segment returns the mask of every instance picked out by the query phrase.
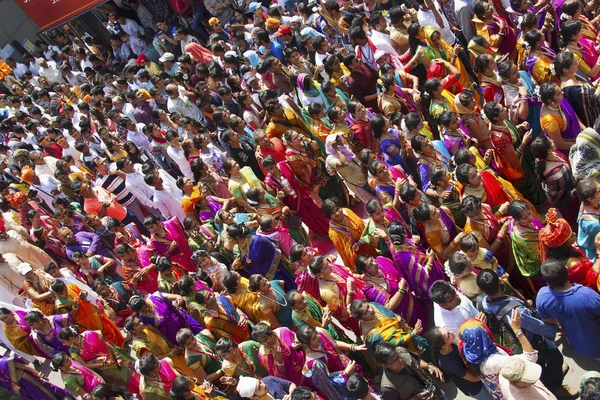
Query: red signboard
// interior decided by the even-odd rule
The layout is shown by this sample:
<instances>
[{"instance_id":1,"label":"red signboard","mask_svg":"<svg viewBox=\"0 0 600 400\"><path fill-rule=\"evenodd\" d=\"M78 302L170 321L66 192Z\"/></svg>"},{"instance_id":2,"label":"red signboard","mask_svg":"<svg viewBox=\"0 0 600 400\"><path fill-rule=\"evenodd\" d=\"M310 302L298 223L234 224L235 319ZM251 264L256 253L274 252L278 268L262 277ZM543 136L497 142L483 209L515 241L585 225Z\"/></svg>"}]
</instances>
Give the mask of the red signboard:
<instances>
[{"instance_id":1,"label":"red signboard","mask_svg":"<svg viewBox=\"0 0 600 400\"><path fill-rule=\"evenodd\" d=\"M96 6L105 2L107 0L15 0L16 3L32 20L43 31L53 28L75 17Z\"/></svg>"}]
</instances>

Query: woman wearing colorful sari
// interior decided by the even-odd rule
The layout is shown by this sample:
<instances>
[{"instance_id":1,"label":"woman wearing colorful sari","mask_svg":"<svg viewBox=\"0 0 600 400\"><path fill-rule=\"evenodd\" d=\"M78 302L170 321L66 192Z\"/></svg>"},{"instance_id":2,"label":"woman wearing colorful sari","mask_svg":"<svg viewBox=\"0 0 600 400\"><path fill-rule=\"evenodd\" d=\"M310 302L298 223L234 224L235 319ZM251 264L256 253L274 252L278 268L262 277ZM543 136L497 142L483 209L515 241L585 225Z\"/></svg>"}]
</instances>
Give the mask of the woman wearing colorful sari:
<instances>
[{"instance_id":1,"label":"woman wearing colorful sari","mask_svg":"<svg viewBox=\"0 0 600 400\"><path fill-rule=\"evenodd\" d=\"M53 315L56 311L55 300L55 296L50 289L50 281L42 271L35 271L29 266L29 271L20 269L19 271L24 277L22 288L23 288L25 297L31 299L33 306L40 310L45 315Z\"/></svg>"},{"instance_id":2,"label":"woman wearing colorful sari","mask_svg":"<svg viewBox=\"0 0 600 400\"><path fill-rule=\"evenodd\" d=\"M284 281L286 288L295 288L294 279L282 262L282 255L281 250L277 249L269 239L263 236L256 235L251 236L249 230L245 226L239 225L230 225L227 229L227 233L232 244L237 245L240 252L239 256L233 261L232 268L236 270L241 268L245 269L248 275L255 274L260 274L271 280L275 279Z\"/></svg>"},{"instance_id":3,"label":"woman wearing colorful sari","mask_svg":"<svg viewBox=\"0 0 600 400\"><path fill-rule=\"evenodd\" d=\"M536 173L540 181L550 203L559 210L562 216L573 223L573 227L576 227L576 222L579 205L579 201L573 197L571 192L575 187L576 183L571 172L571 167L566 157L556 150L553 141L544 135L541 135L533 141L531 145L532 152L536 159Z\"/></svg>"},{"instance_id":4,"label":"woman wearing colorful sari","mask_svg":"<svg viewBox=\"0 0 600 400\"><path fill-rule=\"evenodd\" d=\"M177 218L173 218L164 222L160 222L156 216L152 215L145 218L144 223L145 227L151 232L151 236L150 247L154 250L157 255L168 257L171 261L175 262L191 272L195 271L195 266L192 260L192 253L189 247L185 233L181 224Z\"/></svg>"},{"instance_id":5,"label":"woman wearing colorful sari","mask_svg":"<svg viewBox=\"0 0 600 400\"><path fill-rule=\"evenodd\" d=\"M329 81L325 81L322 85L320 90L321 96L323 100L324 110L326 112L333 107L337 107L341 109L344 113L348 114L347 104L350 100L348 96L340 89L335 87L333 83Z\"/></svg>"},{"instance_id":6,"label":"woman wearing colorful sari","mask_svg":"<svg viewBox=\"0 0 600 400\"><path fill-rule=\"evenodd\" d=\"M303 73L298 76L296 82L297 86L297 90L299 101L302 107L306 107L312 103L317 103L324 104L324 95L321 90L321 87L318 81L313 81L311 76L307 74Z\"/></svg>"},{"instance_id":7,"label":"woman wearing colorful sari","mask_svg":"<svg viewBox=\"0 0 600 400\"><path fill-rule=\"evenodd\" d=\"M266 315L263 310L259 305L260 298L258 293L249 291L249 280L235 271L228 271L225 275L223 281L225 287L227 291L227 296L231 303L247 316L248 320L253 323L257 323L261 321L269 321L272 327L276 328L280 326L279 322L274 315Z\"/></svg>"},{"instance_id":8,"label":"woman wearing colorful sari","mask_svg":"<svg viewBox=\"0 0 600 400\"><path fill-rule=\"evenodd\" d=\"M132 337L131 348L137 359L141 359L144 354L151 353L155 355L160 359L168 357L172 360L174 365L181 373L188 374L192 372L187 365L185 357L181 348L172 346L161 333L143 324L137 316L133 315L126 320L124 326L125 330L130 333Z\"/></svg>"},{"instance_id":9,"label":"woman wearing colorful sari","mask_svg":"<svg viewBox=\"0 0 600 400\"><path fill-rule=\"evenodd\" d=\"M47 357L46 353L36 341L32 333L31 327L25 322L25 317L28 311L20 310L12 311L6 308L2 307L0 309L0 321L2 321L4 333L9 342L17 350L25 354L40 357Z\"/></svg>"},{"instance_id":10,"label":"woman wearing colorful sari","mask_svg":"<svg viewBox=\"0 0 600 400\"><path fill-rule=\"evenodd\" d=\"M274 316L279 326L290 328L294 327L291 315L292 311L291 307L287 302L283 288L283 282L274 280L270 282L260 274L255 274L249 277L249 291L258 293L258 306L264 315L268 316L270 321Z\"/></svg>"},{"instance_id":11,"label":"woman wearing colorful sari","mask_svg":"<svg viewBox=\"0 0 600 400\"><path fill-rule=\"evenodd\" d=\"M593 127L600 114L600 90L598 87L594 88L590 83L581 78L578 74L578 63L572 52L560 52L553 64L557 75L560 79L560 85L566 99L572 107L584 127Z\"/></svg>"},{"instance_id":12,"label":"woman wearing colorful sari","mask_svg":"<svg viewBox=\"0 0 600 400\"><path fill-rule=\"evenodd\" d=\"M540 221L532 217L530 208L527 204L519 200L515 200L508 206L507 211L510 216L509 234L511 239L512 248L515 259L515 263L521 273L527 280L530 292L536 293L538 288L542 286L540 270L541 261L539 237L539 231L543 226Z\"/></svg>"},{"instance_id":13,"label":"woman wearing colorful sari","mask_svg":"<svg viewBox=\"0 0 600 400\"><path fill-rule=\"evenodd\" d=\"M307 106L302 108L302 115L314 139L318 144L320 152L324 153L325 149L324 145L326 138L331 132L333 126L325 116L325 110L323 104L319 103L311 103Z\"/></svg>"},{"instance_id":14,"label":"woman wearing colorful sari","mask_svg":"<svg viewBox=\"0 0 600 400\"><path fill-rule=\"evenodd\" d=\"M432 249L440 262L444 262L452 254L458 250L458 244L463 235L461 229L457 227L451 213L446 207L442 206L439 209L432 205L423 203L413 210L414 217L418 221L424 223L424 229L426 241Z\"/></svg>"},{"instance_id":15,"label":"woman wearing colorful sari","mask_svg":"<svg viewBox=\"0 0 600 400\"><path fill-rule=\"evenodd\" d=\"M446 89L444 85L440 79L433 77L435 78L430 78L424 83L423 89L429 96L431 100L429 108L429 113L437 125L438 124L437 120L441 113L446 110L456 111L454 106L455 96L453 93Z\"/></svg>"},{"instance_id":16,"label":"woman wearing colorful sari","mask_svg":"<svg viewBox=\"0 0 600 400\"><path fill-rule=\"evenodd\" d=\"M133 360L120 349L116 349L104 341L102 335L95 331L85 331L80 334L76 328L72 326L67 328L63 328L59 333L59 338L64 345L70 346L69 351L70 357L75 361L86 367L91 369L99 374L108 383L125 387L132 393L138 393L139 379L137 372L133 371L131 363Z\"/></svg>"},{"instance_id":17,"label":"woman wearing colorful sari","mask_svg":"<svg viewBox=\"0 0 600 400\"><path fill-rule=\"evenodd\" d=\"M50 316L45 316L38 311L32 310L23 318L26 324L31 327L33 336L45 352L45 357L51 358L53 354L63 351L68 353L68 346L65 345L59 340L58 335L61 329L74 325L72 318L70 318L69 314L62 314Z\"/></svg>"},{"instance_id":18,"label":"woman wearing colorful sari","mask_svg":"<svg viewBox=\"0 0 600 400\"><path fill-rule=\"evenodd\" d=\"M319 290L321 297L326 303L332 314L335 317L347 328L352 330L359 335L358 322L349 316L348 307L352 300L357 299L365 299L362 290L362 282L358 281L353 275L348 273L344 270L338 270L334 272L333 268L328 260L322 256L317 256L310 261L309 266L310 273L319 279Z\"/></svg>"},{"instance_id":19,"label":"woman wearing colorful sari","mask_svg":"<svg viewBox=\"0 0 600 400\"><path fill-rule=\"evenodd\" d=\"M447 280L443 267L436 259L434 252L425 253L422 248L408 242L406 236L407 234L402 224L396 221L392 221L388 229L388 234L391 240L392 244L390 248L396 268L403 273L405 278L417 297L422 300L429 300L429 289L435 280Z\"/></svg>"},{"instance_id":20,"label":"woman wearing colorful sari","mask_svg":"<svg viewBox=\"0 0 600 400\"><path fill-rule=\"evenodd\" d=\"M62 352L55 355L52 360L51 364L54 371L60 371L61 378L66 389L74 396L79 396L84 399L92 399L90 394L95 387L105 383L102 377L90 369L73 360L65 353Z\"/></svg>"},{"instance_id":21,"label":"woman wearing colorful sari","mask_svg":"<svg viewBox=\"0 0 600 400\"><path fill-rule=\"evenodd\" d=\"M373 135L372 129L370 123L370 119L373 115L370 111L366 109L362 103L355 101L350 101L347 106L353 120L352 124L350 124L350 129L356 138L363 146L363 148L371 150L377 155L380 151L380 147L377 139Z\"/></svg>"},{"instance_id":22,"label":"woman wearing colorful sari","mask_svg":"<svg viewBox=\"0 0 600 400\"><path fill-rule=\"evenodd\" d=\"M419 336L424 331L420 320L419 319L413 329L403 317L377 302L368 302L365 300L354 300L351 305L351 314L360 321L361 333L361 337L368 349L374 354L377 345L381 343L388 342L397 347L403 347L421 356L428 361L431 357L429 353L429 346L424 338Z\"/></svg>"},{"instance_id":23,"label":"woman wearing colorful sari","mask_svg":"<svg viewBox=\"0 0 600 400\"><path fill-rule=\"evenodd\" d=\"M70 394L66 390L58 387L49 382L47 377L40 372L36 371L27 361L17 356L5 356L0 359L0 387L15 395L17 399L28 400L61 400Z\"/></svg>"},{"instance_id":24,"label":"woman wearing colorful sari","mask_svg":"<svg viewBox=\"0 0 600 400\"><path fill-rule=\"evenodd\" d=\"M349 270L353 271L354 267L354 260L357 254L362 254L377 255L377 251L375 246L365 243L360 240L365 227L364 223L354 212L347 208L343 208L340 200L334 197L326 199L323 203L322 211L326 217L330 219L329 237L332 241L344 264Z\"/></svg>"},{"instance_id":25,"label":"woman wearing colorful sari","mask_svg":"<svg viewBox=\"0 0 600 400\"><path fill-rule=\"evenodd\" d=\"M250 329L247 316L234 305L230 300L228 296L216 296L213 292L206 290L201 290L196 293L195 299L197 304L199 304L202 317L205 328L211 331L212 335L217 339L224 337L230 337L235 343L240 343L250 338Z\"/></svg>"},{"instance_id":26,"label":"woman wearing colorful sari","mask_svg":"<svg viewBox=\"0 0 600 400\"><path fill-rule=\"evenodd\" d=\"M514 183L516 189L535 206L543 205L546 201L546 197L539 183L535 178L533 157L527 145L533 138L531 131L526 132L522 137L519 128L527 128L527 125L514 126L507 118L508 114L507 108L496 102L489 102L484 107L484 111L490 123L491 137L494 150L494 158L499 172L505 179Z\"/></svg>"},{"instance_id":27,"label":"woman wearing colorful sari","mask_svg":"<svg viewBox=\"0 0 600 400\"><path fill-rule=\"evenodd\" d=\"M515 31L506 20L499 15L495 13L494 8L491 3L484 3L482 2L475 5L474 10L475 16L471 19L477 35L484 37L493 49L498 51L498 53L503 55L507 54L511 60L516 60L517 52L516 46L517 38Z\"/></svg>"},{"instance_id":28,"label":"woman wearing colorful sari","mask_svg":"<svg viewBox=\"0 0 600 400\"><path fill-rule=\"evenodd\" d=\"M440 200L440 206L444 207L450 211L457 226L462 229L466 222L466 218L461 209L461 194L456 184L450 178L450 174L447 169L440 165L435 165L429 170L429 174L432 190L434 190Z\"/></svg>"},{"instance_id":29,"label":"woman wearing colorful sari","mask_svg":"<svg viewBox=\"0 0 600 400\"><path fill-rule=\"evenodd\" d=\"M588 77L591 81L595 81L600 75L600 58L596 51L594 42L584 37L584 33L581 21L577 20L570 20L561 25L561 46L563 50L573 54L579 65L579 70L583 76Z\"/></svg>"},{"instance_id":30,"label":"woman wearing colorful sari","mask_svg":"<svg viewBox=\"0 0 600 400\"><path fill-rule=\"evenodd\" d=\"M375 114L371 119L370 124L373 136L379 142L380 148L380 154L382 154L387 165L404 165L405 161L403 158L403 149L406 145L405 139L402 133L391 127L390 121L384 116L380 114Z\"/></svg>"},{"instance_id":31,"label":"woman wearing colorful sari","mask_svg":"<svg viewBox=\"0 0 600 400\"><path fill-rule=\"evenodd\" d=\"M262 163L266 173L264 184L266 188L272 195L276 195L280 192L284 194L283 203L299 216L309 229L316 234L323 236L327 235L329 222L323 215L319 208L307 191L301 187L289 165L286 161L276 163L274 157L266 156Z\"/></svg>"},{"instance_id":32,"label":"woman wearing colorful sari","mask_svg":"<svg viewBox=\"0 0 600 400\"><path fill-rule=\"evenodd\" d=\"M438 193L432 189L429 174L431 167L439 164L448 170L449 158L436 150L431 141L424 136L419 134L412 138L411 142L411 146L414 152L416 152L419 158L417 164L422 184L422 191L430 198L439 198Z\"/></svg>"},{"instance_id":33,"label":"woman wearing colorful sari","mask_svg":"<svg viewBox=\"0 0 600 400\"><path fill-rule=\"evenodd\" d=\"M544 104L540 114L540 121L542 128L545 132L553 141L558 151L568 156L571 147L575 142L577 135L581 132L582 128L575 112L559 86L555 83L546 83L539 86L540 97Z\"/></svg>"},{"instance_id":34,"label":"woman wearing colorful sari","mask_svg":"<svg viewBox=\"0 0 600 400\"><path fill-rule=\"evenodd\" d=\"M302 368L305 361L305 357L303 352L295 347L296 337L295 333L290 329L283 327L272 329L266 322L261 322L253 327L252 334L252 339L260 344L259 355L260 361L264 368L268 371L269 375L288 380L297 385L301 386L303 381Z\"/></svg>"},{"instance_id":35,"label":"woman wearing colorful sari","mask_svg":"<svg viewBox=\"0 0 600 400\"><path fill-rule=\"evenodd\" d=\"M524 62L526 69L534 80L537 85L540 85L544 83L556 82L556 76L552 72L551 66L557 54L549 47L545 43L543 34L538 29L533 29L524 35L525 50L529 50L526 55Z\"/></svg>"},{"instance_id":36,"label":"woman wearing colorful sari","mask_svg":"<svg viewBox=\"0 0 600 400\"><path fill-rule=\"evenodd\" d=\"M178 345L185 349L185 357L187 370L185 374L191 377L195 377L198 382L206 381L213 382L219 379L223 374L221 367L221 360L217 355L215 351L216 342L213 337L211 332L207 330L194 336L191 330L183 328L177 333L177 341ZM193 372L190 375L187 371Z\"/></svg>"},{"instance_id":37,"label":"woman wearing colorful sari","mask_svg":"<svg viewBox=\"0 0 600 400\"><path fill-rule=\"evenodd\" d=\"M576 237L567 220L558 217L557 210L552 208L547 212L546 219L547 225L540 230L539 234L541 249L541 257L542 263L548 259L558 260L567 268L569 276L569 281L574 284L580 284L591 288L598 292L598 278L600 271L600 258L594 262L590 261L580 249L576 245ZM595 240L595 247L598 252L599 243Z\"/></svg>"},{"instance_id":38,"label":"woman wearing colorful sari","mask_svg":"<svg viewBox=\"0 0 600 400\"><path fill-rule=\"evenodd\" d=\"M136 225L133 222L125 226L115 218L108 218L106 224L108 230L115 235L114 244L115 249L120 244L126 244L135 249L140 265L144 266L144 267L150 264L150 258L152 255L152 249L146 245L148 238L142 235Z\"/></svg>"},{"instance_id":39,"label":"woman wearing colorful sari","mask_svg":"<svg viewBox=\"0 0 600 400\"><path fill-rule=\"evenodd\" d=\"M302 368L302 375L317 389L320 396L333 400L349 400L355 398L348 393L346 386L349 376L356 372L362 372L362 368L340 350L367 350L364 345L357 346L334 340L326 331L320 328L314 328L308 325L299 327L296 334L298 341L304 346L305 361Z\"/></svg>"},{"instance_id":40,"label":"woman wearing colorful sari","mask_svg":"<svg viewBox=\"0 0 600 400\"><path fill-rule=\"evenodd\" d=\"M484 100L484 102L498 102L504 105L504 93L502 83L498 78L497 71L497 64L493 56L486 54L482 54L477 57L474 64L474 71L479 74L480 80L480 85Z\"/></svg>"},{"instance_id":41,"label":"woman wearing colorful sari","mask_svg":"<svg viewBox=\"0 0 600 400\"><path fill-rule=\"evenodd\" d=\"M482 117L481 113L481 109L471 93L461 93L455 97L455 101L454 104L464 126L469 133L471 137L476 138L481 149L481 150L485 151L492 148L489 129Z\"/></svg>"},{"instance_id":42,"label":"woman wearing colorful sari","mask_svg":"<svg viewBox=\"0 0 600 400\"><path fill-rule=\"evenodd\" d=\"M557 2L557 12L560 17L558 23L563 24L570 20L577 20L581 22L584 36L586 38L593 42L597 42L598 30L596 27L598 23L597 13L593 13L597 16L594 20L590 21L586 16L582 14L583 9L582 4L574 0L566 0L560 7Z\"/></svg>"},{"instance_id":43,"label":"woman wearing colorful sari","mask_svg":"<svg viewBox=\"0 0 600 400\"><path fill-rule=\"evenodd\" d=\"M287 162L302 190L308 193L316 201L318 206L321 199L326 199L332 197L338 197L342 200L344 205L348 203L347 194L340 180L335 176L327 177L324 171L322 160L318 159L314 153L318 148L316 141L305 142L302 135L292 130L289 130L284 133L284 139L287 146L286 155Z\"/></svg>"},{"instance_id":44,"label":"woman wearing colorful sari","mask_svg":"<svg viewBox=\"0 0 600 400\"><path fill-rule=\"evenodd\" d=\"M171 303L174 301L181 306L182 300L181 296L156 292L144 298L137 296L132 296L129 301L130 308L136 313L143 324L159 330L162 335L174 345L176 342L176 335L179 329L184 328L188 328L197 333L202 330L200 324L179 307L179 309Z\"/></svg>"},{"instance_id":45,"label":"woman wearing colorful sari","mask_svg":"<svg viewBox=\"0 0 600 400\"><path fill-rule=\"evenodd\" d=\"M348 94L350 93L349 89L345 83L346 77L350 75L350 72L346 66L341 63L337 56L330 54L325 57L323 61L324 69L328 76L330 81L334 84L337 89L339 89Z\"/></svg>"},{"instance_id":46,"label":"woman wearing colorful sari","mask_svg":"<svg viewBox=\"0 0 600 400\"><path fill-rule=\"evenodd\" d=\"M418 319L422 322L424 330L427 330L428 320L427 304L422 300L416 297L403 275L402 271L397 269L393 262L389 259L384 257L371 257L362 255L357 257L356 264L356 272L359 274L364 274L364 281L363 292L368 302L376 302L381 305L399 315L403 316L410 326L416 326Z\"/></svg>"},{"instance_id":47,"label":"woman wearing colorful sari","mask_svg":"<svg viewBox=\"0 0 600 400\"><path fill-rule=\"evenodd\" d=\"M142 267L143 263L140 258L144 259L147 257L134 248L126 244L120 244L115 247L115 253L120 260L124 278L138 290L143 294L152 293L158 290L158 273L154 264L152 264L148 258L146 266Z\"/></svg>"},{"instance_id":48,"label":"woman wearing colorful sari","mask_svg":"<svg viewBox=\"0 0 600 400\"><path fill-rule=\"evenodd\" d=\"M51 285L51 290L56 294L56 307L58 313L69 313L75 323L87 330L99 330L107 341L119 347L123 346L125 339L114 322L94 305L86 299L87 293L83 292L79 287L73 284L66 284L59 280L54 280Z\"/></svg>"}]
</instances>

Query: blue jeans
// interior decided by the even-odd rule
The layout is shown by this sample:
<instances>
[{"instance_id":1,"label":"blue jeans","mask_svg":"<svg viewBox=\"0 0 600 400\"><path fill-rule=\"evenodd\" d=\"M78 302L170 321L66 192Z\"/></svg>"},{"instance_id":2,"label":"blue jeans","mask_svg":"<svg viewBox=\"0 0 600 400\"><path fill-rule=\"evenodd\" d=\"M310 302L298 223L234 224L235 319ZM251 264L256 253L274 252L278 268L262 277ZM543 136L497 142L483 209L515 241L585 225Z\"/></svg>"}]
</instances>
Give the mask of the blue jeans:
<instances>
[{"instance_id":1,"label":"blue jeans","mask_svg":"<svg viewBox=\"0 0 600 400\"><path fill-rule=\"evenodd\" d=\"M208 20L211 16L211 15L203 4L197 4L195 13L194 14L194 18L192 26L193 30L198 33L198 37L204 44L208 43L209 39L209 35L205 27L201 22L203 20Z\"/></svg>"}]
</instances>

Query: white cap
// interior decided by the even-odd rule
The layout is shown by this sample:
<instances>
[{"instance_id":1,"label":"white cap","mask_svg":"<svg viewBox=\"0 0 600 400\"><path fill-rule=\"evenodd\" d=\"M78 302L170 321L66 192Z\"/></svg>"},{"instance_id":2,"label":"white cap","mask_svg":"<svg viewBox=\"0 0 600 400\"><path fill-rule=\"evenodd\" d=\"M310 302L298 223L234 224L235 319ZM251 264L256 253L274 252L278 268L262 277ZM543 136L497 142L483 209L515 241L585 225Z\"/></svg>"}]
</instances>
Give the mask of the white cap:
<instances>
[{"instance_id":1,"label":"white cap","mask_svg":"<svg viewBox=\"0 0 600 400\"><path fill-rule=\"evenodd\" d=\"M175 57L174 56L172 53L168 52L165 52L159 59L160 62L163 63L166 61L173 61Z\"/></svg>"},{"instance_id":2,"label":"white cap","mask_svg":"<svg viewBox=\"0 0 600 400\"><path fill-rule=\"evenodd\" d=\"M18 267L18 272L23 276L24 276L31 271L33 271L33 270L32 266L28 263L21 263Z\"/></svg>"}]
</instances>

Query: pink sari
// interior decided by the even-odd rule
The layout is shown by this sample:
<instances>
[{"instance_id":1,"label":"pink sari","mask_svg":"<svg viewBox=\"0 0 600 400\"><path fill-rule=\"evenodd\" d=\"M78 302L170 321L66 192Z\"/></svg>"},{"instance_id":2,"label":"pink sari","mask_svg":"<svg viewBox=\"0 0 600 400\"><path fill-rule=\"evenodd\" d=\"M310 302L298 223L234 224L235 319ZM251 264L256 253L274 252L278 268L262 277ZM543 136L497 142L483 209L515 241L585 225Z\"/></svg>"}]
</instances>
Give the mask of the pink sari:
<instances>
[{"instance_id":1,"label":"pink sari","mask_svg":"<svg viewBox=\"0 0 600 400\"><path fill-rule=\"evenodd\" d=\"M166 230L166 234L164 238L160 238L153 234L151 240L151 246L158 255L165 256L172 240L177 243L177 247L168 257L171 261L179 264L188 271L196 271L196 267L192 259L192 253L190 248L183 228L177 218L172 218L169 220L161 223Z\"/></svg>"},{"instance_id":2,"label":"pink sari","mask_svg":"<svg viewBox=\"0 0 600 400\"><path fill-rule=\"evenodd\" d=\"M277 366L272 353L267 354L263 345L259 350L259 358L262 364L267 370L271 376L274 376L288 380L297 385L302 385L303 378L302 369L304 362L304 353L300 350L296 350L293 345L295 340L295 333L288 328L282 327L273 330L273 334L278 338L286 373L282 373Z\"/></svg>"},{"instance_id":3,"label":"pink sari","mask_svg":"<svg viewBox=\"0 0 600 400\"><path fill-rule=\"evenodd\" d=\"M595 65L599 57L596 51L593 41L585 37L583 37L578 41L583 60L591 69ZM595 77L590 79L595 80L600 77L600 71Z\"/></svg>"},{"instance_id":4,"label":"pink sari","mask_svg":"<svg viewBox=\"0 0 600 400\"><path fill-rule=\"evenodd\" d=\"M70 373L61 371L61 375L63 376L63 380L65 380L65 377L71 375L75 375L83 377L83 384L82 389L87 393L91 393L95 387L99 385L104 383L104 380L97 374L91 370L77 362L71 359L71 367L77 370L78 373Z\"/></svg>"}]
</instances>

